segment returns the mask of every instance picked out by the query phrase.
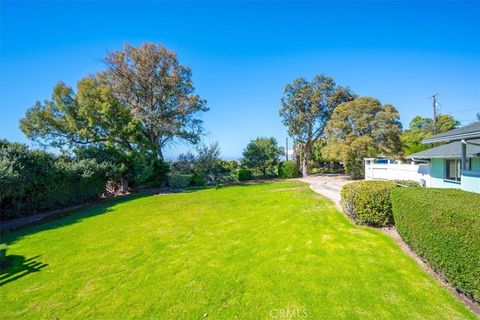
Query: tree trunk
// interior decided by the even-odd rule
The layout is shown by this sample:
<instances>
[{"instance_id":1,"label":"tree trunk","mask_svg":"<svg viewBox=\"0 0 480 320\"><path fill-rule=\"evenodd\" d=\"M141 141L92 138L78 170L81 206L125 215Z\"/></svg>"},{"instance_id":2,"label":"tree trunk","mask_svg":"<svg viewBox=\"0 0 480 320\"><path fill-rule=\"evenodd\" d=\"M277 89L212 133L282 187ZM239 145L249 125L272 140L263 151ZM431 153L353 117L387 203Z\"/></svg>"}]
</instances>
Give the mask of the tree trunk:
<instances>
[{"instance_id":1,"label":"tree trunk","mask_svg":"<svg viewBox=\"0 0 480 320\"><path fill-rule=\"evenodd\" d=\"M302 157L302 175L303 177L307 177L308 175L308 162L307 155L304 151L304 153Z\"/></svg>"},{"instance_id":2,"label":"tree trunk","mask_svg":"<svg viewBox=\"0 0 480 320\"><path fill-rule=\"evenodd\" d=\"M162 160L163 162L164 159L162 151L160 146L158 146L157 152L159 160Z\"/></svg>"}]
</instances>

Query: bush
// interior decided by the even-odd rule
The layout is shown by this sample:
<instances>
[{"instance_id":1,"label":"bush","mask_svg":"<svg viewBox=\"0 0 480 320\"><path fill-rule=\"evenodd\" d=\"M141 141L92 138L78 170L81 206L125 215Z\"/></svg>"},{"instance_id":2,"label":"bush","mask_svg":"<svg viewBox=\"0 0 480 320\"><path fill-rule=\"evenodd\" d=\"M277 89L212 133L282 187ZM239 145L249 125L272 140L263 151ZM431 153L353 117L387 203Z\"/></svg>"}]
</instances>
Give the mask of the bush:
<instances>
[{"instance_id":1,"label":"bush","mask_svg":"<svg viewBox=\"0 0 480 320\"><path fill-rule=\"evenodd\" d=\"M444 275L451 284L476 300L480 302L480 194L450 189L427 189L397 188L392 194L392 206L397 230L401 236L419 255L425 259L434 270Z\"/></svg>"},{"instance_id":2,"label":"bush","mask_svg":"<svg viewBox=\"0 0 480 320\"><path fill-rule=\"evenodd\" d=\"M238 170L237 175L239 181L241 181L250 180L252 177L252 172L248 169L242 168Z\"/></svg>"},{"instance_id":3,"label":"bush","mask_svg":"<svg viewBox=\"0 0 480 320\"><path fill-rule=\"evenodd\" d=\"M172 188L185 188L189 186L191 181L191 177L190 175L180 174L169 174L167 175L167 179L168 185Z\"/></svg>"},{"instance_id":4,"label":"bush","mask_svg":"<svg viewBox=\"0 0 480 320\"><path fill-rule=\"evenodd\" d=\"M194 173L191 178L191 185L194 186L204 186L207 182L205 178L201 175L198 173Z\"/></svg>"},{"instance_id":5,"label":"bush","mask_svg":"<svg viewBox=\"0 0 480 320\"><path fill-rule=\"evenodd\" d=\"M295 161L284 161L279 164L278 169L278 174L279 178L283 178L285 179L298 177L298 169L297 165Z\"/></svg>"},{"instance_id":6,"label":"bush","mask_svg":"<svg viewBox=\"0 0 480 320\"><path fill-rule=\"evenodd\" d=\"M382 227L392 225L394 221L393 218L390 196L391 191L396 187L395 183L390 181L360 181L345 185L342 189L341 194L343 207L346 214L352 218L356 223L378 227Z\"/></svg>"},{"instance_id":7,"label":"bush","mask_svg":"<svg viewBox=\"0 0 480 320\"><path fill-rule=\"evenodd\" d=\"M104 162L100 163L93 159L79 159L58 156L39 150L29 150L25 144L10 143L5 140L0 140L0 203L1 219L8 219L26 215L31 215L46 210L51 210L86 202L99 197L105 190L106 184L110 176L115 170L111 164Z\"/></svg>"}]
</instances>

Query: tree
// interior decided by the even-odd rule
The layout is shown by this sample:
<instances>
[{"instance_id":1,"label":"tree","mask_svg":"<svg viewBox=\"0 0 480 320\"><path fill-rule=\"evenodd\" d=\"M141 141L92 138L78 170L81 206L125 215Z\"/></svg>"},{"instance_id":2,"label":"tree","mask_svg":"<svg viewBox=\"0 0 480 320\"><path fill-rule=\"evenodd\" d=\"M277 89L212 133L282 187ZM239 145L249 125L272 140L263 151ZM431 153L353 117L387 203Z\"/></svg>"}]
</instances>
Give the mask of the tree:
<instances>
[{"instance_id":1,"label":"tree","mask_svg":"<svg viewBox=\"0 0 480 320\"><path fill-rule=\"evenodd\" d=\"M428 149L432 147L432 144L422 144L422 140L433 135L433 120L429 118L417 116L412 119L409 125L408 129L403 132L401 136L401 140L403 145L403 151L404 155L408 155ZM437 115L436 133L442 133L453 129L461 124L450 115Z\"/></svg>"},{"instance_id":2,"label":"tree","mask_svg":"<svg viewBox=\"0 0 480 320\"><path fill-rule=\"evenodd\" d=\"M133 116L129 109L114 98L102 74L81 79L77 85L77 94L72 88L61 82L57 84L54 88L51 100L47 100L43 103L39 102L27 110L25 117L20 120L20 127L27 137L42 144L60 148L69 147L77 147L103 144L123 150L133 151L142 145L142 138L139 134L140 124Z\"/></svg>"},{"instance_id":3,"label":"tree","mask_svg":"<svg viewBox=\"0 0 480 320\"><path fill-rule=\"evenodd\" d=\"M204 144L196 148L196 155L189 151L179 155L177 160L172 165L173 170L179 173L196 175L202 178L207 182L213 182L223 173L222 162L223 162L220 157L220 150L218 142L214 142L209 145Z\"/></svg>"},{"instance_id":4,"label":"tree","mask_svg":"<svg viewBox=\"0 0 480 320\"><path fill-rule=\"evenodd\" d=\"M350 89L338 86L336 84L332 78L324 75L318 75L310 81L300 78L287 85L281 100L282 106L280 110L280 115L284 124L288 129L288 133L293 139L296 146L297 156L300 156L303 176L308 175L308 161L311 157L313 144L322 136L326 124L335 108L342 103L353 100L356 96Z\"/></svg>"},{"instance_id":5,"label":"tree","mask_svg":"<svg viewBox=\"0 0 480 320\"><path fill-rule=\"evenodd\" d=\"M159 158L163 159L162 149L168 144L177 139L195 144L199 142L202 131L202 122L198 117L198 113L207 111L206 100L201 99L199 95L195 94L190 69L180 64L175 53L162 46L151 43L144 43L138 48L126 44L123 51L116 51L109 53L105 60L107 68L107 79L116 98L129 107L135 118L141 122L142 134L151 144Z\"/></svg>"},{"instance_id":6,"label":"tree","mask_svg":"<svg viewBox=\"0 0 480 320\"><path fill-rule=\"evenodd\" d=\"M398 111L390 104L382 105L377 99L370 97L360 97L350 102L344 103L337 107L334 111L325 129L325 133L327 140L327 145L322 149L326 157L342 159L344 165L345 171L355 179L362 177L363 173L363 158L367 157L384 156L398 156L401 152L402 145L400 140L401 128Z\"/></svg>"},{"instance_id":7,"label":"tree","mask_svg":"<svg viewBox=\"0 0 480 320\"><path fill-rule=\"evenodd\" d=\"M259 137L249 142L249 143L243 152L243 157L242 164L249 168L254 169L258 169L264 176L268 174L274 174L279 162L279 158L284 152L283 148L278 146L278 143L276 139L272 137L269 138L265 137Z\"/></svg>"}]
</instances>

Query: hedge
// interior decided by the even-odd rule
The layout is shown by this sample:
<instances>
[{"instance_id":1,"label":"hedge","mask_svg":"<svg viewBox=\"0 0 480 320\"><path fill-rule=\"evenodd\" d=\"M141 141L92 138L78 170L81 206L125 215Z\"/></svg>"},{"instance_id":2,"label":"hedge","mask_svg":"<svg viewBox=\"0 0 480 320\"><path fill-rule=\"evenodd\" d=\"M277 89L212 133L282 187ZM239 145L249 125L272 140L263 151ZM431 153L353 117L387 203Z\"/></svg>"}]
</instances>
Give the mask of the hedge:
<instances>
[{"instance_id":1,"label":"hedge","mask_svg":"<svg viewBox=\"0 0 480 320\"><path fill-rule=\"evenodd\" d=\"M108 178L115 169L108 163L100 163L93 159L80 159L58 156L39 150L29 150L26 145L17 143L10 143L5 140L0 140L0 211L2 220L33 214L43 211L56 209L86 202L97 198L104 192Z\"/></svg>"},{"instance_id":2,"label":"hedge","mask_svg":"<svg viewBox=\"0 0 480 320\"><path fill-rule=\"evenodd\" d=\"M396 188L396 183L389 181L377 181L372 180L368 181L362 181L346 184L341 191L342 203L344 210L356 223L378 227L383 227L392 225L394 221L391 207L390 196L391 191Z\"/></svg>"},{"instance_id":3,"label":"hedge","mask_svg":"<svg viewBox=\"0 0 480 320\"><path fill-rule=\"evenodd\" d=\"M437 272L444 275L449 282L456 288L480 302L480 194L471 193L465 191L449 189L439 189L397 188L392 194L392 200L393 212L397 229L402 238Z\"/></svg>"},{"instance_id":4,"label":"hedge","mask_svg":"<svg viewBox=\"0 0 480 320\"><path fill-rule=\"evenodd\" d=\"M181 174L168 174L167 177L167 181L168 185L172 188L185 188L189 186L191 181L192 177L191 175Z\"/></svg>"},{"instance_id":5,"label":"hedge","mask_svg":"<svg viewBox=\"0 0 480 320\"><path fill-rule=\"evenodd\" d=\"M293 178L298 177L298 169L297 165L295 161L284 161L279 164L278 169L278 176L281 178Z\"/></svg>"}]
</instances>

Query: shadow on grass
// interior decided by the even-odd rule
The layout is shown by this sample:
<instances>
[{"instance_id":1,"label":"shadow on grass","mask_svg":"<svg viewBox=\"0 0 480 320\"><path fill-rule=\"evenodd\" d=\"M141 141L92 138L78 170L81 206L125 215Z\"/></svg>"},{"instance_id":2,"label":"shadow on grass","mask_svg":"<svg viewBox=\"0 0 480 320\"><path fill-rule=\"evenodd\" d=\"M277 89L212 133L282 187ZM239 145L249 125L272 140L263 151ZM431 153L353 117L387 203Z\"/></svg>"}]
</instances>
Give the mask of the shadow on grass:
<instances>
[{"instance_id":1,"label":"shadow on grass","mask_svg":"<svg viewBox=\"0 0 480 320\"><path fill-rule=\"evenodd\" d=\"M2 232L2 241L9 245L28 235L47 230L54 229L73 224L81 221L87 218L113 211L112 207L124 202L145 197L152 195L148 193L137 193L119 198L106 200L99 203L93 204L85 208L74 210L49 217L42 221L29 226L25 226L20 229L6 232Z\"/></svg>"},{"instance_id":2,"label":"shadow on grass","mask_svg":"<svg viewBox=\"0 0 480 320\"><path fill-rule=\"evenodd\" d=\"M48 265L34 260L41 256L35 256L25 260L25 257L18 255L8 255L4 263L4 267L0 268L0 287L6 284L28 275L32 273L39 272Z\"/></svg>"}]
</instances>

